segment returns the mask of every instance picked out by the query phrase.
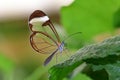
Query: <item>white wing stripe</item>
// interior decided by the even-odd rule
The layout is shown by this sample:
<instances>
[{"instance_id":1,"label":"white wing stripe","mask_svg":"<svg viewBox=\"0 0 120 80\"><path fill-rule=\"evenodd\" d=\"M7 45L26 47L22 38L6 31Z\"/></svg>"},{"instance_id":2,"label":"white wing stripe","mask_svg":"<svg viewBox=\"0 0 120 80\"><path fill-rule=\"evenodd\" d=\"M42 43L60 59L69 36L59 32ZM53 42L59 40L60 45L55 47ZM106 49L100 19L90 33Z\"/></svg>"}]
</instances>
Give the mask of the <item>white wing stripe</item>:
<instances>
[{"instance_id":1,"label":"white wing stripe","mask_svg":"<svg viewBox=\"0 0 120 80\"><path fill-rule=\"evenodd\" d=\"M30 20L30 21L28 22L32 24L37 22L44 23L49 20L49 17L48 16L44 16L42 17L37 17Z\"/></svg>"}]
</instances>

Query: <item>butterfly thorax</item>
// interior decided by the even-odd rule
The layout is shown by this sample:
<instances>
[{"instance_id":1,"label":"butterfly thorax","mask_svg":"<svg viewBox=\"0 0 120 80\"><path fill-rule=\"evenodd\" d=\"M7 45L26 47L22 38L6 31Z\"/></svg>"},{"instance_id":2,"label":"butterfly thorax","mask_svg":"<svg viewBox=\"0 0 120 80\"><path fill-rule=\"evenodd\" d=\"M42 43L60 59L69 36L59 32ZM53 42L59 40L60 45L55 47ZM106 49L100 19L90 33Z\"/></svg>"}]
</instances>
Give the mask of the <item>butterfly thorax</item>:
<instances>
[{"instance_id":1,"label":"butterfly thorax","mask_svg":"<svg viewBox=\"0 0 120 80\"><path fill-rule=\"evenodd\" d=\"M64 48L64 42L63 41L60 43L58 43L58 49L60 52L61 54L63 52Z\"/></svg>"}]
</instances>

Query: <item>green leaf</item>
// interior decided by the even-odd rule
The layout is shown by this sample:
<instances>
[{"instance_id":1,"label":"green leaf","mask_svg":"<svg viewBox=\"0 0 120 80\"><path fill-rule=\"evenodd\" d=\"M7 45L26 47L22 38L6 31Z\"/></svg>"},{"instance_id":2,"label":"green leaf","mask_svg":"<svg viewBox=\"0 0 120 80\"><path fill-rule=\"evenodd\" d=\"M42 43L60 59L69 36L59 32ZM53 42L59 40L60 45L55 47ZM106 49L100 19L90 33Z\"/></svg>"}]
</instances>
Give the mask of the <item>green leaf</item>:
<instances>
[{"instance_id":1,"label":"green leaf","mask_svg":"<svg viewBox=\"0 0 120 80\"><path fill-rule=\"evenodd\" d=\"M30 75L26 78L24 79L27 80L39 80L40 78L44 79L42 77L47 71L50 67L51 66L41 66L39 67Z\"/></svg>"},{"instance_id":2,"label":"green leaf","mask_svg":"<svg viewBox=\"0 0 120 80\"><path fill-rule=\"evenodd\" d=\"M108 76L109 80L119 80L120 78L120 61L116 61L116 63L110 64L100 65L102 64L97 65L93 65L93 67L92 67L95 72L97 69L97 71L100 70L105 69L108 74ZM120 57L120 56L119 55L119 57ZM114 59L113 58L113 60L114 60Z\"/></svg>"},{"instance_id":3,"label":"green leaf","mask_svg":"<svg viewBox=\"0 0 120 80\"><path fill-rule=\"evenodd\" d=\"M113 19L114 17L114 26L116 27L120 27L120 7L119 10L115 11L117 12L115 13Z\"/></svg>"},{"instance_id":4,"label":"green leaf","mask_svg":"<svg viewBox=\"0 0 120 80\"><path fill-rule=\"evenodd\" d=\"M14 65L13 61L9 59L4 55L1 53L0 54L0 68L3 72L8 73L12 71L14 67Z\"/></svg>"},{"instance_id":5,"label":"green leaf","mask_svg":"<svg viewBox=\"0 0 120 80\"><path fill-rule=\"evenodd\" d=\"M49 70L50 75L49 79L52 80L61 80L65 77L71 72L72 72L73 68L74 69L82 63L82 61L74 63L71 64L73 65L69 64L74 60L70 59L71 60L67 60L64 65L64 62L63 64L59 64L53 67Z\"/></svg>"},{"instance_id":6,"label":"green leaf","mask_svg":"<svg viewBox=\"0 0 120 80\"><path fill-rule=\"evenodd\" d=\"M120 0L75 0L74 3L69 6L65 7L64 6L61 10L61 21L64 27L69 34L77 32L82 32L85 41L90 39L98 34L106 32L111 32L113 30L114 26L113 24L117 24L113 21L114 13L115 15L118 9L119 11L120 5ZM74 41L78 42L81 39L80 36L78 40L78 38Z\"/></svg>"},{"instance_id":7,"label":"green leaf","mask_svg":"<svg viewBox=\"0 0 120 80\"><path fill-rule=\"evenodd\" d=\"M109 80L120 80L120 61L116 62L118 63L110 64L108 64L104 66L109 75Z\"/></svg>"},{"instance_id":8,"label":"green leaf","mask_svg":"<svg viewBox=\"0 0 120 80\"><path fill-rule=\"evenodd\" d=\"M13 76L12 78L13 74L13 70L15 67L15 66L14 62L7 57L2 53L0 53L0 68L2 74L3 74L2 78L3 76L4 80L13 80Z\"/></svg>"},{"instance_id":9,"label":"green leaf","mask_svg":"<svg viewBox=\"0 0 120 80\"><path fill-rule=\"evenodd\" d=\"M93 80L84 74L78 73L80 74L78 74L71 80Z\"/></svg>"},{"instance_id":10,"label":"green leaf","mask_svg":"<svg viewBox=\"0 0 120 80\"><path fill-rule=\"evenodd\" d=\"M118 60L119 62L120 58L119 60L120 55L120 35L113 37L105 40L100 43L89 45L82 48L75 53L77 54L75 54L72 56L71 56L69 60L64 61L64 62L54 66L49 70L50 76L50 78L48 79L53 80L61 80L65 77L77 67L83 63L83 62L87 62L88 64L92 64L93 66L96 65L104 65L100 67L99 68L99 69L96 68L96 70L100 70L100 69L105 68L105 69L107 68L103 66L106 65L107 65L109 64L113 66L115 66L111 64L115 64ZM107 71L109 75L109 79L110 78L112 73L109 70L111 69L107 69L108 71ZM117 79L112 79L115 80ZM110 66L106 66L108 67ZM113 68L114 70L114 67Z\"/></svg>"}]
</instances>

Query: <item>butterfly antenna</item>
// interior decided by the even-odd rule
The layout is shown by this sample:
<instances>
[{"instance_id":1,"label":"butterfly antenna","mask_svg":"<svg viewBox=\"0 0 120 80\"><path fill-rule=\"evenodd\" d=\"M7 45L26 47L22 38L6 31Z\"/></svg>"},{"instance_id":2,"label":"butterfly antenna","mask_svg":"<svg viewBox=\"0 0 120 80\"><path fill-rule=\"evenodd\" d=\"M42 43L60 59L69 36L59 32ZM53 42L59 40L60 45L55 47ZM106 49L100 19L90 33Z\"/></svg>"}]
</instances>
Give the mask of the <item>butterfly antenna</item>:
<instances>
[{"instance_id":1,"label":"butterfly antenna","mask_svg":"<svg viewBox=\"0 0 120 80\"><path fill-rule=\"evenodd\" d=\"M77 32L75 33L74 33L65 38L63 41L65 41L73 36L77 34L81 34L83 32Z\"/></svg>"}]
</instances>

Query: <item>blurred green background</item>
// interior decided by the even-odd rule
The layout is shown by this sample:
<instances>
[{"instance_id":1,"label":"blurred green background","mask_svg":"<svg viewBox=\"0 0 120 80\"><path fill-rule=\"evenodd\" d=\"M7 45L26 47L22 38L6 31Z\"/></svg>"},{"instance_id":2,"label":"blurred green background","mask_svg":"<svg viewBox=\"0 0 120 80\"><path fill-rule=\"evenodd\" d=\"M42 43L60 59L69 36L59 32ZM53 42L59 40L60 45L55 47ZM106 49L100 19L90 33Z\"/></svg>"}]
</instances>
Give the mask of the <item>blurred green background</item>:
<instances>
[{"instance_id":1,"label":"blurred green background","mask_svg":"<svg viewBox=\"0 0 120 80\"><path fill-rule=\"evenodd\" d=\"M33 50L29 42L30 31L28 25L28 18L29 16L34 10L39 9L45 11L50 17L52 21L60 26L62 25L63 29L65 29L66 33L69 35L76 32L82 32L81 36L76 38L71 42L71 46L73 44L79 48L84 45L96 42L99 42L106 38L120 33L120 28L119 30L120 24L120 2L119 0L115 1L105 0L107 1L101 0L91 0L93 1L85 0L76 0L74 3L67 7L66 5L73 2L73 0L63 1L59 0L57 1L53 0L49 1L49 0L44 1L40 1L36 0L29 3L29 0L21 1L21 2L13 0L9 2L9 1L4 0L6 1L0 1L0 30L0 80L47 80L48 78L48 70L52 64L44 68L43 64L42 64L44 60L48 55L39 54Z\"/></svg>"}]
</instances>

